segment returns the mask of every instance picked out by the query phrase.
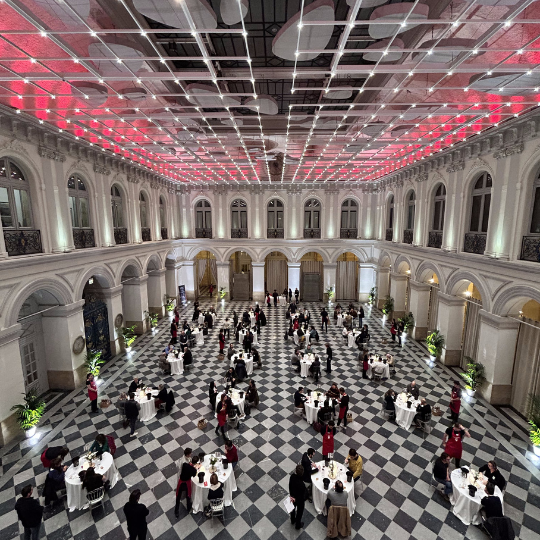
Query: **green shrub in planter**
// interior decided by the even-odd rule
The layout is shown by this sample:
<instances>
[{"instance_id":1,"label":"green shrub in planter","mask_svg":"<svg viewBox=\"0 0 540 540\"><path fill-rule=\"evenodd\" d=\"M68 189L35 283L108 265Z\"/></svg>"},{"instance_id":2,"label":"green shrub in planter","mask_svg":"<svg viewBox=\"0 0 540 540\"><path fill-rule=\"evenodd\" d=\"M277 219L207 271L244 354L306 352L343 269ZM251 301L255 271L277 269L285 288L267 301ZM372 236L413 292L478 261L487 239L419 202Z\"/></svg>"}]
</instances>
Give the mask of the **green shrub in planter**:
<instances>
[{"instance_id":1,"label":"green shrub in planter","mask_svg":"<svg viewBox=\"0 0 540 540\"><path fill-rule=\"evenodd\" d=\"M105 362L101 357L103 353L101 351L91 350L87 350L84 361L85 366L87 374L93 374L96 379L99 376L101 367Z\"/></svg>"},{"instance_id":2,"label":"green shrub in planter","mask_svg":"<svg viewBox=\"0 0 540 540\"><path fill-rule=\"evenodd\" d=\"M430 355L434 357L439 357L444 347L445 343L445 339L443 335L438 331L440 330L435 330L426 337L426 342Z\"/></svg>"},{"instance_id":3,"label":"green shrub in planter","mask_svg":"<svg viewBox=\"0 0 540 540\"><path fill-rule=\"evenodd\" d=\"M153 328L157 327L158 323L158 314L145 311L145 315L147 320L148 320L150 327Z\"/></svg>"},{"instance_id":4,"label":"green shrub in planter","mask_svg":"<svg viewBox=\"0 0 540 540\"><path fill-rule=\"evenodd\" d=\"M11 407L11 410L15 412L18 424L22 430L26 432L35 429L44 413L46 406L45 402L42 398L38 396L38 389L34 389L26 393L24 399L24 404L19 404Z\"/></svg>"},{"instance_id":5,"label":"green shrub in planter","mask_svg":"<svg viewBox=\"0 0 540 540\"><path fill-rule=\"evenodd\" d=\"M388 316L393 312L394 308L394 300L390 295L386 296L385 301L383 305L382 311L384 315Z\"/></svg>"},{"instance_id":6,"label":"green shrub in planter","mask_svg":"<svg viewBox=\"0 0 540 540\"><path fill-rule=\"evenodd\" d=\"M462 378L466 381L466 389L472 392L474 392L482 385L485 380L485 368L482 364L474 362L473 358L465 357L467 364L467 368L466 372L461 373Z\"/></svg>"},{"instance_id":7,"label":"green shrub in planter","mask_svg":"<svg viewBox=\"0 0 540 540\"><path fill-rule=\"evenodd\" d=\"M535 395L531 393L528 397L528 412L527 416L530 427L530 440L533 445L535 454L540 456L540 395Z\"/></svg>"},{"instance_id":8,"label":"green shrub in planter","mask_svg":"<svg viewBox=\"0 0 540 540\"><path fill-rule=\"evenodd\" d=\"M415 325L414 315L410 312L399 319L399 322L403 323L405 332L409 332Z\"/></svg>"},{"instance_id":9,"label":"green shrub in planter","mask_svg":"<svg viewBox=\"0 0 540 540\"><path fill-rule=\"evenodd\" d=\"M130 327L123 327L121 330L124 343L125 347L128 348L132 345L136 338L135 329L135 325L134 325Z\"/></svg>"},{"instance_id":10,"label":"green shrub in planter","mask_svg":"<svg viewBox=\"0 0 540 540\"><path fill-rule=\"evenodd\" d=\"M377 289L376 287L372 287L369 293L368 298L368 304L371 306L375 305L376 299Z\"/></svg>"}]
</instances>

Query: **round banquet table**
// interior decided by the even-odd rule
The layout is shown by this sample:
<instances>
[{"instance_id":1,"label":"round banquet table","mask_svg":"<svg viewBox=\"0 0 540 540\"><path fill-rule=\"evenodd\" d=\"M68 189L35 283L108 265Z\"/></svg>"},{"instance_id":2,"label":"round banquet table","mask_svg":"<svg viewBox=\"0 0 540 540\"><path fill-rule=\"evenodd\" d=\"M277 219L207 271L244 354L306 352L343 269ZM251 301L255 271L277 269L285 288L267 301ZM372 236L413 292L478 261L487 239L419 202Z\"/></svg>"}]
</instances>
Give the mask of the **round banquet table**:
<instances>
[{"instance_id":1,"label":"round banquet table","mask_svg":"<svg viewBox=\"0 0 540 540\"><path fill-rule=\"evenodd\" d=\"M374 361L373 363L369 362L368 366L367 375L370 379L372 376L372 369L376 367L380 367L383 369L382 378L386 378L386 379L390 378L390 374L389 365L388 363L384 364L383 362L378 362Z\"/></svg>"},{"instance_id":2,"label":"round banquet table","mask_svg":"<svg viewBox=\"0 0 540 540\"><path fill-rule=\"evenodd\" d=\"M342 315L341 313L337 315L337 326L341 327L343 326L343 322L344 318L343 313Z\"/></svg>"},{"instance_id":3,"label":"round banquet table","mask_svg":"<svg viewBox=\"0 0 540 540\"><path fill-rule=\"evenodd\" d=\"M256 325L256 317L254 312L250 312L249 314L250 318L250 326L252 327Z\"/></svg>"},{"instance_id":4,"label":"round banquet table","mask_svg":"<svg viewBox=\"0 0 540 540\"><path fill-rule=\"evenodd\" d=\"M407 406L407 397L403 398L403 394L399 394L395 402L396 421L399 426L403 428L408 430L410 428L415 415L416 415L416 407L420 404L420 400L416 400L412 399L412 404L410 410Z\"/></svg>"},{"instance_id":5,"label":"round banquet table","mask_svg":"<svg viewBox=\"0 0 540 540\"><path fill-rule=\"evenodd\" d=\"M253 370L253 354L249 359L246 354L242 354L242 356L245 361L247 374L252 376ZM230 363L230 367L235 368L234 360L238 358L239 356L238 354L234 354L231 358Z\"/></svg>"},{"instance_id":6,"label":"round banquet table","mask_svg":"<svg viewBox=\"0 0 540 540\"><path fill-rule=\"evenodd\" d=\"M463 478L460 469L456 469L450 474L453 490L450 500L453 506L452 512L466 525L478 525L482 523L480 515L481 505L481 500L486 494L484 490L478 489L474 497L471 497L468 490L469 480ZM500 498L504 515L504 509L503 494L499 488L495 485L495 495Z\"/></svg>"},{"instance_id":7,"label":"round banquet table","mask_svg":"<svg viewBox=\"0 0 540 540\"><path fill-rule=\"evenodd\" d=\"M198 475L192 479L192 509L193 513L202 512L208 504L208 495L210 484L210 477L212 473L209 472L211 455L206 455L201 468L198 472L205 472L204 478L202 483L199 482ZM216 465L219 481L223 484L224 498L224 502L225 506L230 506L233 504L232 499L232 492L237 490L237 487L233 470L232 464L228 465L227 469L224 469L220 458Z\"/></svg>"},{"instance_id":8,"label":"round banquet table","mask_svg":"<svg viewBox=\"0 0 540 540\"><path fill-rule=\"evenodd\" d=\"M85 457L81 457L79 466L75 468L72 464L65 473L65 480L67 496L67 503L69 511L82 510L88 507L88 503L86 498L87 490L82 488L82 483L78 475L83 470L88 469L88 461ZM114 487L118 479L118 473L114 464L113 456L106 451L102 456L101 461L95 464L95 470L97 474L105 475L110 482L111 487Z\"/></svg>"},{"instance_id":9,"label":"round banquet table","mask_svg":"<svg viewBox=\"0 0 540 540\"><path fill-rule=\"evenodd\" d=\"M239 339L242 344L243 344L243 340L245 335L246 335L246 332L247 331L243 330L239 332ZM252 345L254 345L258 344L257 333L252 331L253 339Z\"/></svg>"},{"instance_id":10,"label":"round banquet table","mask_svg":"<svg viewBox=\"0 0 540 540\"><path fill-rule=\"evenodd\" d=\"M180 353L177 359L174 354L168 354L167 361L169 362L171 370L171 375L176 375L183 374L183 353Z\"/></svg>"},{"instance_id":11,"label":"round banquet table","mask_svg":"<svg viewBox=\"0 0 540 540\"><path fill-rule=\"evenodd\" d=\"M348 346L350 347L354 347L356 338L360 335L360 331L356 330L354 330L354 331L348 334Z\"/></svg>"},{"instance_id":12,"label":"round banquet table","mask_svg":"<svg viewBox=\"0 0 540 540\"><path fill-rule=\"evenodd\" d=\"M192 331L192 335L195 339L196 344L201 345L204 343L204 339L202 331L199 329L197 329Z\"/></svg>"},{"instance_id":13,"label":"round banquet table","mask_svg":"<svg viewBox=\"0 0 540 540\"><path fill-rule=\"evenodd\" d=\"M304 355L300 363L301 373L301 377L306 377L310 376L309 369L313 362L315 358L314 354L304 354Z\"/></svg>"},{"instance_id":14,"label":"round banquet table","mask_svg":"<svg viewBox=\"0 0 540 540\"><path fill-rule=\"evenodd\" d=\"M329 489L325 491L323 480L327 475L327 470L324 466L326 462L322 461L316 464L319 466L319 472L312 475L313 489L313 501L315 509L319 514L327 515L326 501L328 491L334 488L335 483L339 478L343 483L344 489L348 494L347 506L351 516L354 514L356 502L355 503L354 488L354 481L348 482L346 474L347 468L343 465L335 462L341 472L335 479L330 481Z\"/></svg>"},{"instance_id":15,"label":"round banquet table","mask_svg":"<svg viewBox=\"0 0 540 540\"><path fill-rule=\"evenodd\" d=\"M326 396L322 395L319 398L319 402L317 407L315 407L314 402L314 397L312 392L311 394L304 404L305 405L306 419L309 424L311 424L317 421L318 410L323 407Z\"/></svg>"},{"instance_id":16,"label":"round banquet table","mask_svg":"<svg viewBox=\"0 0 540 540\"><path fill-rule=\"evenodd\" d=\"M155 397L158 393L158 390L151 390L152 397L149 401L146 394L146 392L142 398L138 390L135 394L135 400L140 404L139 419L140 421L145 422L150 420L156 416L157 412L155 406Z\"/></svg>"},{"instance_id":17,"label":"round banquet table","mask_svg":"<svg viewBox=\"0 0 540 540\"><path fill-rule=\"evenodd\" d=\"M241 415L243 415L245 410L245 390L241 399L238 391L240 390L233 389L232 398L232 402L234 406L237 406L240 411ZM217 400L219 401L225 389L221 389L217 395ZM217 418L217 411L214 416Z\"/></svg>"},{"instance_id":18,"label":"round banquet table","mask_svg":"<svg viewBox=\"0 0 540 540\"><path fill-rule=\"evenodd\" d=\"M204 324L204 314L202 313L200 313L198 317L198 324L200 325Z\"/></svg>"},{"instance_id":19,"label":"round banquet table","mask_svg":"<svg viewBox=\"0 0 540 540\"><path fill-rule=\"evenodd\" d=\"M278 299L278 304L281 306L286 306L288 302L288 301L287 297L283 296L279 296Z\"/></svg>"}]
</instances>

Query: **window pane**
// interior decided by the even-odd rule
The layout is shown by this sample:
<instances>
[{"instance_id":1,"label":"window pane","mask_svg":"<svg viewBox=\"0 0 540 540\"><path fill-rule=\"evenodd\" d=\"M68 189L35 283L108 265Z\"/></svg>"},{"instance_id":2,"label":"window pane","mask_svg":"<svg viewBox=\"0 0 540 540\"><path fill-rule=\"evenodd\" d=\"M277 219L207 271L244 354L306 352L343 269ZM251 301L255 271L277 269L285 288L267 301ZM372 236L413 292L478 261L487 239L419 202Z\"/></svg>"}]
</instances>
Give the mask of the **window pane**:
<instances>
[{"instance_id":1,"label":"window pane","mask_svg":"<svg viewBox=\"0 0 540 540\"><path fill-rule=\"evenodd\" d=\"M6 167L5 160L1 159L0 160L0 177L6 177L7 173L6 171Z\"/></svg>"},{"instance_id":2,"label":"window pane","mask_svg":"<svg viewBox=\"0 0 540 540\"><path fill-rule=\"evenodd\" d=\"M273 229L275 228L274 217L274 213L273 211L269 211L268 214L268 227L269 229Z\"/></svg>"},{"instance_id":3,"label":"window pane","mask_svg":"<svg viewBox=\"0 0 540 540\"><path fill-rule=\"evenodd\" d=\"M489 216L490 208L490 204L491 194L486 194L484 200L483 216L482 221L482 232L487 232Z\"/></svg>"},{"instance_id":4,"label":"window pane","mask_svg":"<svg viewBox=\"0 0 540 540\"><path fill-rule=\"evenodd\" d=\"M319 211L314 211L313 214L313 229L319 229Z\"/></svg>"},{"instance_id":5,"label":"window pane","mask_svg":"<svg viewBox=\"0 0 540 540\"><path fill-rule=\"evenodd\" d=\"M11 179L16 180L25 180L22 171L12 162L10 162L10 165Z\"/></svg>"},{"instance_id":6,"label":"window pane","mask_svg":"<svg viewBox=\"0 0 540 540\"><path fill-rule=\"evenodd\" d=\"M241 211L241 228L247 228L247 211Z\"/></svg>"},{"instance_id":7,"label":"window pane","mask_svg":"<svg viewBox=\"0 0 540 540\"><path fill-rule=\"evenodd\" d=\"M341 228L344 229L348 228L348 211L346 210L342 210L341 215Z\"/></svg>"},{"instance_id":8,"label":"window pane","mask_svg":"<svg viewBox=\"0 0 540 540\"><path fill-rule=\"evenodd\" d=\"M486 183L486 187L490 187L491 189L492 185L492 179L490 175L488 173Z\"/></svg>"},{"instance_id":9,"label":"window pane","mask_svg":"<svg viewBox=\"0 0 540 540\"><path fill-rule=\"evenodd\" d=\"M8 189L4 187L0 187L0 213L2 225L4 227L13 227L13 223L9 203L8 193Z\"/></svg>"},{"instance_id":10,"label":"window pane","mask_svg":"<svg viewBox=\"0 0 540 540\"><path fill-rule=\"evenodd\" d=\"M160 225L163 229L165 226L165 212L163 207L160 207Z\"/></svg>"},{"instance_id":11,"label":"window pane","mask_svg":"<svg viewBox=\"0 0 540 540\"><path fill-rule=\"evenodd\" d=\"M86 227L86 228L90 227L89 218L88 203L88 199L84 198L79 198L80 222L80 227Z\"/></svg>"},{"instance_id":12,"label":"window pane","mask_svg":"<svg viewBox=\"0 0 540 540\"><path fill-rule=\"evenodd\" d=\"M357 227L357 215L356 211L350 211L349 216L349 228L354 229Z\"/></svg>"},{"instance_id":13,"label":"window pane","mask_svg":"<svg viewBox=\"0 0 540 540\"><path fill-rule=\"evenodd\" d=\"M206 228L210 228L212 227L211 222L211 211L207 211L205 212L205 216L204 227ZM205 205L208 206L209 206L209 204Z\"/></svg>"},{"instance_id":14,"label":"window pane","mask_svg":"<svg viewBox=\"0 0 540 540\"><path fill-rule=\"evenodd\" d=\"M283 211L278 211L277 214L277 228L281 229L284 228L283 221Z\"/></svg>"},{"instance_id":15,"label":"window pane","mask_svg":"<svg viewBox=\"0 0 540 540\"><path fill-rule=\"evenodd\" d=\"M86 188L84 182L79 178L77 178L77 184L78 190L82 191L86 191Z\"/></svg>"},{"instance_id":16,"label":"window pane","mask_svg":"<svg viewBox=\"0 0 540 540\"><path fill-rule=\"evenodd\" d=\"M283 203L279 200L276 200L276 206L279 207L283 207Z\"/></svg>"},{"instance_id":17,"label":"window pane","mask_svg":"<svg viewBox=\"0 0 540 540\"><path fill-rule=\"evenodd\" d=\"M393 216L394 211L393 207L390 207L389 212L388 228L391 229L393 229L393 220L394 214Z\"/></svg>"},{"instance_id":18,"label":"window pane","mask_svg":"<svg viewBox=\"0 0 540 540\"><path fill-rule=\"evenodd\" d=\"M274 208L274 200L271 200L268 205L270 209L271 208Z\"/></svg>"},{"instance_id":19,"label":"window pane","mask_svg":"<svg viewBox=\"0 0 540 540\"><path fill-rule=\"evenodd\" d=\"M307 229L311 229L311 212L309 211L305 211L304 216L305 214L304 224L304 228Z\"/></svg>"},{"instance_id":20,"label":"window pane","mask_svg":"<svg viewBox=\"0 0 540 540\"><path fill-rule=\"evenodd\" d=\"M18 223L18 227L31 227L30 208L30 203L28 193L26 190L22 190L14 189L14 197Z\"/></svg>"},{"instance_id":21,"label":"window pane","mask_svg":"<svg viewBox=\"0 0 540 540\"><path fill-rule=\"evenodd\" d=\"M71 219L72 227L79 227L78 220L77 221L76 202L76 198L71 196L69 198L69 210Z\"/></svg>"},{"instance_id":22,"label":"window pane","mask_svg":"<svg viewBox=\"0 0 540 540\"><path fill-rule=\"evenodd\" d=\"M203 223L203 212L201 211L197 211L196 214L196 228L204 228Z\"/></svg>"},{"instance_id":23,"label":"window pane","mask_svg":"<svg viewBox=\"0 0 540 540\"><path fill-rule=\"evenodd\" d=\"M232 229L237 229L239 228L238 217L238 211L233 211L232 214Z\"/></svg>"},{"instance_id":24,"label":"window pane","mask_svg":"<svg viewBox=\"0 0 540 540\"><path fill-rule=\"evenodd\" d=\"M535 194L533 210L531 222L530 233L540 233L540 187L536 187Z\"/></svg>"},{"instance_id":25,"label":"window pane","mask_svg":"<svg viewBox=\"0 0 540 540\"><path fill-rule=\"evenodd\" d=\"M470 230L472 232L479 232L480 215L482 196L473 196L472 203L471 213Z\"/></svg>"},{"instance_id":26,"label":"window pane","mask_svg":"<svg viewBox=\"0 0 540 540\"><path fill-rule=\"evenodd\" d=\"M436 201L435 204L434 209L433 226L433 230L439 230L440 217L441 209L441 201Z\"/></svg>"},{"instance_id":27,"label":"window pane","mask_svg":"<svg viewBox=\"0 0 540 540\"><path fill-rule=\"evenodd\" d=\"M444 228L445 210L445 200L442 201L441 219L440 230L442 231Z\"/></svg>"},{"instance_id":28,"label":"window pane","mask_svg":"<svg viewBox=\"0 0 540 540\"><path fill-rule=\"evenodd\" d=\"M415 206L416 205L409 205L408 210L408 212L407 229L411 230L414 229Z\"/></svg>"},{"instance_id":29,"label":"window pane","mask_svg":"<svg viewBox=\"0 0 540 540\"><path fill-rule=\"evenodd\" d=\"M75 177L73 176L68 179L68 188L71 189L75 189L76 184L75 181Z\"/></svg>"},{"instance_id":30,"label":"window pane","mask_svg":"<svg viewBox=\"0 0 540 540\"><path fill-rule=\"evenodd\" d=\"M147 213L146 206L145 204L141 204L140 207L140 211L141 227L146 228L147 226Z\"/></svg>"}]
</instances>

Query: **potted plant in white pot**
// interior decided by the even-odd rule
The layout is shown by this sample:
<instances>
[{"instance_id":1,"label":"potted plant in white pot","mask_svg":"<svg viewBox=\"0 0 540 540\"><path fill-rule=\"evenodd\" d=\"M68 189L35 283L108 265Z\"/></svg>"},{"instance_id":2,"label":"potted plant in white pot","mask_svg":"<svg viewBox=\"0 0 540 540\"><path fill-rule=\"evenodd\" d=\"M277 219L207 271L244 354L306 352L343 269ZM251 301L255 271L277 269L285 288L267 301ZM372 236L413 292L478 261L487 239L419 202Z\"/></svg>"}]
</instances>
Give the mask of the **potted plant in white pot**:
<instances>
[{"instance_id":1,"label":"potted plant in white pot","mask_svg":"<svg viewBox=\"0 0 540 540\"><path fill-rule=\"evenodd\" d=\"M528 420L530 427L530 438L535 455L540 456L540 395L529 394L528 413Z\"/></svg>"},{"instance_id":2,"label":"potted plant in white pot","mask_svg":"<svg viewBox=\"0 0 540 540\"><path fill-rule=\"evenodd\" d=\"M125 348L126 352L130 352L131 351L131 347L136 338L135 329L135 325L134 325L130 327L123 327L121 330Z\"/></svg>"},{"instance_id":3,"label":"potted plant in white pot","mask_svg":"<svg viewBox=\"0 0 540 540\"><path fill-rule=\"evenodd\" d=\"M38 395L38 389L33 389L25 394L24 400L24 404L15 405L10 409L15 412L18 424L25 434L26 438L30 438L34 436L39 422L44 413L46 405L45 401Z\"/></svg>"},{"instance_id":4,"label":"potted plant in white pot","mask_svg":"<svg viewBox=\"0 0 540 540\"><path fill-rule=\"evenodd\" d=\"M166 296L165 299L165 308L169 317L172 317L175 305L175 298Z\"/></svg>"},{"instance_id":5,"label":"potted plant in white pot","mask_svg":"<svg viewBox=\"0 0 540 540\"><path fill-rule=\"evenodd\" d=\"M385 320L390 317L394 309L394 300L391 296L387 295L384 302L382 309L383 317L383 321L387 321Z\"/></svg>"},{"instance_id":6,"label":"potted plant in white pot","mask_svg":"<svg viewBox=\"0 0 540 540\"><path fill-rule=\"evenodd\" d=\"M156 313L151 313L147 311L144 311L148 323L152 331L152 333L154 333L157 327L158 323L158 314Z\"/></svg>"},{"instance_id":7,"label":"potted plant in white pot","mask_svg":"<svg viewBox=\"0 0 540 540\"><path fill-rule=\"evenodd\" d=\"M435 330L429 334L426 339L426 343L430 354L430 358L431 362L435 362L436 360L441 354L445 344L445 339L439 330Z\"/></svg>"},{"instance_id":8,"label":"potted plant in white pot","mask_svg":"<svg viewBox=\"0 0 540 540\"><path fill-rule=\"evenodd\" d=\"M467 370L460 374L466 383L465 387L468 395L472 397L475 393L478 388L482 385L485 380L485 368L482 364L474 362L473 358L465 357L467 364Z\"/></svg>"},{"instance_id":9,"label":"potted plant in white pot","mask_svg":"<svg viewBox=\"0 0 540 540\"><path fill-rule=\"evenodd\" d=\"M374 306L376 301L377 289L376 287L372 287L368 295L368 304L370 307Z\"/></svg>"},{"instance_id":10,"label":"potted plant in white pot","mask_svg":"<svg viewBox=\"0 0 540 540\"><path fill-rule=\"evenodd\" d=\"M412 312L407 313L402 317L399 320L399 322L403 323L404 327L403 333L406 338L410 333L411 329L414 328L415 322Z\"/></svg>"},{"instance_id":11,"label":"potted plant in white pot","mask_svg":"<svg viewBox=\"0 0 540 540\"><path fill-rule=\"evenodd\" d=\"M97 379L100 373L101 367L105 362L101 357L102 353L101 351L91 350L87 350L84 361L84 365L86 369L87 374L93 374L95 379Z\"/></svg>"}]
</instances>

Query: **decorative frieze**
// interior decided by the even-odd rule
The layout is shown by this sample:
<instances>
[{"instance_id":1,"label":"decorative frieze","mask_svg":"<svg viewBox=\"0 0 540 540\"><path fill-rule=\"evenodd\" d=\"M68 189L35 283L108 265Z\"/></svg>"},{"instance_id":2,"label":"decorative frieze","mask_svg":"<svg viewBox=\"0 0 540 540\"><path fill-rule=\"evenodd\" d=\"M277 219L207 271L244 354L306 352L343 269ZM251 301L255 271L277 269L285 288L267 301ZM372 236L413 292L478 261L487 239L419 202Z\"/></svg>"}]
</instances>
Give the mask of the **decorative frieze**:
<instances>
[{"instance_id":1,"label":"decorative frieze","mask_svg":"<svg viewBox=\"0 0 540 540\"><path fill-rule=\"evenodd\" d=\"M524 144L522 142L507 146L497 151L492 156L497 159L508 157L523 152L524 148Z\"/></svg>"},{"instance_id":2,"label":"decorative frieze","mask_svg":"<svg viewBox=\"0 0 540 540\"><path fill-rule=\"evenodd\" d=\"M140 181L139 177L132 175L127 175L127 178L128 182L136 184L139 184Z\"/></svg>"},{"instance_id":3,"label":"decorative frieze","mask_svg":"<svg viewBox=\"0 0 540 540\"><path fill-rule=\"evenodd\" d=\"M423 182L428 180L428 174L427 172L423 172L419 174L418 174L416 178L416 181L419 182Z\"/></svg>"},{"instance_id":4,"label":"decorative frieze","mask_svg":"<svg viewBox=\"0 0 540 540\"><path fill-rule=\"evenodd\" d=\"M461 160L451 164L446 170L449 174L450 173L456 172L464 170L465 166L465 161Z\"/></svg>"},{"instance_id":5,"label":"decorative frieze","mask_svg":"<svg viewBox=\"0 0 540 540\"><path fill-rule=\"evenodd\" d=\"M111 169L101 165L95 163L93 169L95 173L100 174L107 176L109 176L111 173Z\"/></svg>"},{"instance_id":6,"label":"decorative frieze","mask_svg":"<svg viewBox=\"0 0 540 540\"><path fill-rule=\"evenodd\" d=\"M61 152L41 146L37 148L39 156L45 158L60 162L66 162L66 155Z\"/></svg>"}]
</instances>

